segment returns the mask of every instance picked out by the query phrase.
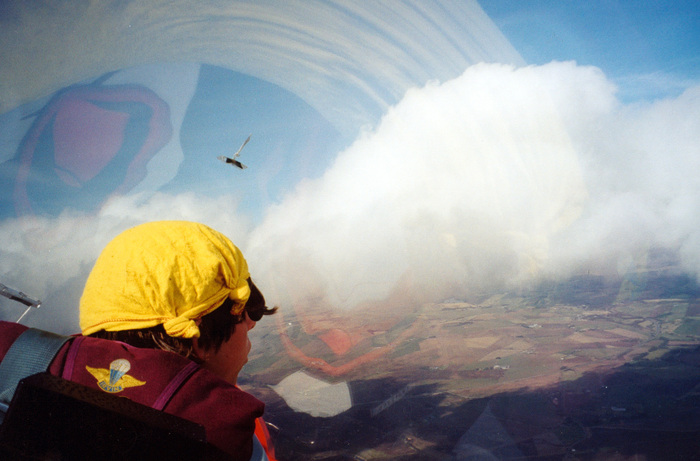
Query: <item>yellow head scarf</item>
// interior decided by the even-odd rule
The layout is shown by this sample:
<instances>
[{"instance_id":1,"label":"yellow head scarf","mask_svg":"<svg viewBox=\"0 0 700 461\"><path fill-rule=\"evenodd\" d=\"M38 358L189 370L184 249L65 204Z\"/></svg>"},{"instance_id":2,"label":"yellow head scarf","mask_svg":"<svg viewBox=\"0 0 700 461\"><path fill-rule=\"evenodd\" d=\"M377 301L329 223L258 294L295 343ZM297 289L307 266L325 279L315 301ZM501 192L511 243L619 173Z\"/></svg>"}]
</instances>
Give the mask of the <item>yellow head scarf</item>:
<instances>
[{"instance_id":1,"label":"yellow head scarf","mask_svg":"<svg viewBox=\"0 0 700 461\"><path fill-rule=\"evenodd\" d=\"M189 338L199 337L199 330L195 321L218 307L229 297L236 302L232 314L239 314L251 294L247 281L249 275L246 261L238 248L224 235L202 224L182 221L163 221L143 224L121 233L104 248L88 278L80 303L80 326L85 336L100 330L117 331L148 328L162 324L169 336Z\"/></svg>"}]
</instances>

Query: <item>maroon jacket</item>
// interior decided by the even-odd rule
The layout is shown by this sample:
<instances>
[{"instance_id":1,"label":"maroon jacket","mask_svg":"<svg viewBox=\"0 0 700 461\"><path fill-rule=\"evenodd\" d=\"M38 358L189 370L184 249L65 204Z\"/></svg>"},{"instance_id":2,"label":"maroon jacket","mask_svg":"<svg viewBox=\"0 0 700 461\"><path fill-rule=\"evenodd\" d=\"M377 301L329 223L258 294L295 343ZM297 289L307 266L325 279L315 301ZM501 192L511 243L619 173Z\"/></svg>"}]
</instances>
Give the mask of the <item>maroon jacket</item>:
<instances>
[{"instance_id":1,"label":"maroon jacket","mask_svg":"<svg viewBox=\"0 0 700 461\"><path fill-rule=\"evenodd\" d=\"M198 367L191 361L176 354L156 349L137 348L120 342L80 336L76 336L61 348L49 367L49 373L92 388L117 395L203 425L206 431L207 441L228 453L236 460L249 460L252 452L252 443L256 419L263 414L264 404L253 396L239 389L206 370ZM16 338L28 328L23 325L0 321L0 359L2 359ZM167 388L179 385L179 380L185 380L171 398Z\"/></svg>"}]
</instances>

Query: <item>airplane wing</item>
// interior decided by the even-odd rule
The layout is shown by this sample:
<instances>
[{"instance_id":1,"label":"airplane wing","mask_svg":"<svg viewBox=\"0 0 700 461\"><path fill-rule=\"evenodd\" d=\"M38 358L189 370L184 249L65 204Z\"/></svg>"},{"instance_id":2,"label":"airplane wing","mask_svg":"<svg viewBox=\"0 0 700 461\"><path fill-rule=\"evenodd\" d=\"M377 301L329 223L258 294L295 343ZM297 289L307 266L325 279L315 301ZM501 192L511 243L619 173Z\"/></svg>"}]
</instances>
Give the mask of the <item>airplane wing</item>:
<instances>
[{"instance_id":1,"label":"airplane wing","mask_svg":"<svg viewBox=\"0 0 700 461\"><path fill-rule=\"evenodd\" d=\"M244 169L248 167L235 159L224 156L218 156L217 159L218 159L225 163L234 165L241 169Z\"/></svg>"},{"instance_id":2,"label":"airplane wing","mask_svg":"<svg viewBox=\"0 0 700 461\"><path fill-rule=\"evenodd\" d=\"M247 138L236 152L233 156L233 159L237 158L244 147L249 141L250 140L252 135L249 135Z\"/></svg>"}]
</instances>

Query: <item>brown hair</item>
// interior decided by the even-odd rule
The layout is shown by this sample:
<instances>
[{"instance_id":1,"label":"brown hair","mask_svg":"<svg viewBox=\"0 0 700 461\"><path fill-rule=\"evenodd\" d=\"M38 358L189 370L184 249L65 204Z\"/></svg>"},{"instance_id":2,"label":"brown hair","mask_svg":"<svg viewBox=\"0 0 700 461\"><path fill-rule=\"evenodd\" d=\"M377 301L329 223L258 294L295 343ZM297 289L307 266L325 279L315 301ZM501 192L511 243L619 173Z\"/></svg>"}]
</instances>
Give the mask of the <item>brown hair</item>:
<instances>
[{"instance_id":1,"label":"brown hair","mask_svg":"<svg viewBox=\"0 0 700 461\"><path fill-rule=\"evenodd\" d=\"M135 347L159 349L172 352L195 361L200 362L194 351L192 338L173 337L168 335L161 324L154 327L142 329L117 331L109 331L101 330L88 336L99 338L124 342ZM236 315L231 314L231 310L234 306L234 300L226 299L218 308L201 318L199 326L200 334L198 342L201 349L218 351L224 342L229 340L235 329L236 325L244 321L243 313ZM270 308L265 305L265 300L263 295L249 277L247 280L251 290L250 296L243 309L253 321L258 321L265 315L272 315L277 311L278 307Z\"/></svg>"}]
</instances>

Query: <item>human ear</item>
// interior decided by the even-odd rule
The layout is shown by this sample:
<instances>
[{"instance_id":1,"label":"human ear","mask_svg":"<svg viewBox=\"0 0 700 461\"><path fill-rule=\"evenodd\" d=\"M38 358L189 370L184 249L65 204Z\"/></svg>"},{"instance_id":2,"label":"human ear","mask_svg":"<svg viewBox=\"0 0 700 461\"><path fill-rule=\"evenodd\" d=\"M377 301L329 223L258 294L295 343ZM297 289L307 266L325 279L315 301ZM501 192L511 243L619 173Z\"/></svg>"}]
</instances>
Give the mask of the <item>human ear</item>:
<instances>
[{"instance_id":1,"label":"human ear","mask_svg":"<svg viewBox=\"0 0 700 461\"><path fill-rule=\"evenodd\" d=\"M209 354L208 350L201 347L200 347L197 336L196 338L192 338L192 340L193 350L195 354L202 362L206 362L209 358Z\"/></svg>"}]
</instances>

